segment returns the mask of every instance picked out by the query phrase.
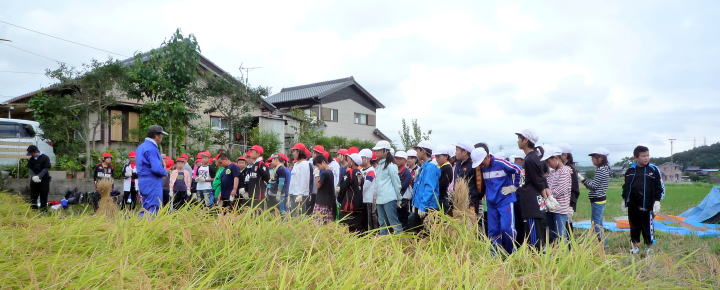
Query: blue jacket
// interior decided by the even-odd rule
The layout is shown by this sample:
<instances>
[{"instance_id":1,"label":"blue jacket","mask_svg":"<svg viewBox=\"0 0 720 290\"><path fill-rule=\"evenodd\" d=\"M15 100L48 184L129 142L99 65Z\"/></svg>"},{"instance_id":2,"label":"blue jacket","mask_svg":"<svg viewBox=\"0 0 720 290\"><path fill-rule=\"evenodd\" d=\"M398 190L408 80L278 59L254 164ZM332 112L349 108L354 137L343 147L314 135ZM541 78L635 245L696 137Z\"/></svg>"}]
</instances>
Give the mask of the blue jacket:
<instances>
[{"instance_id":1,"label":"blue jacket","mask_svg":"<svg viewBox=\"0 0 720 290\"><path fill-rule=\"evenodd\" d=\"M514 164L504 160L491 157L491 164L486 168L482 168L483 178L485 183L486 197L489 206L501 207L516 201L516 194L513 192L507 195L502 194L502 188L508 186L519 186L518 178L521 173L521 169Z\"/></svg>"},{"instance_id":2,"label":"blue jacket","mask_svg":"<svg viewBox=\"0 0 720 290\"><path fill-rule=\"evenodd\" d=\"M385 168L385 160L381 160L375 170L376 177L375 182L377 183L376 190L376 203L381 205L389 202L396 201L401 199L400 190L402 185L399 177L397 164L391 163Z\"/></svg>"},{"instance_id":3,"label":"blue jacket","mask_svg":"<svg viewBox=\"0 0 720 290\"><path fill-rule=\"evenodd\" d=\"M429 160L427 160L419 170L419 172L414 184L414 193L412 201L413 206L419 210L426 211L429 209L439 209L438 201L440 168Z\"/></svg>"},{"instance_id":4,"label":"blue jacket","mask_svg":"<svg viewBox=\"0 0 720 290\"><path fill-rule=\"evenodd\" d=\"M164 167L158 146L151 140L146 138L144 142L136 149L137 161L137 173L138 177L155 177L161 179L167 175L167 172Z\"/></svg>"}]
</instances>

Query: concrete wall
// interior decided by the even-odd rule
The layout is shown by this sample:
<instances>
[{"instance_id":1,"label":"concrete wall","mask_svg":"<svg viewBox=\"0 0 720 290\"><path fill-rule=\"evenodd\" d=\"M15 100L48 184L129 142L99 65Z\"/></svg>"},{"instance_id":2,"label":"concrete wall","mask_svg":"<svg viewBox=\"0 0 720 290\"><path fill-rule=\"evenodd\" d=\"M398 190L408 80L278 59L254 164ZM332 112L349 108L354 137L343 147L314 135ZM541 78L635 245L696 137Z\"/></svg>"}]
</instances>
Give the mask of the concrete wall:
<instances>
[{"instance_id":1,"label":"concrete wall","mask_svg":"<svg viewBox=\"0 0 720 290\"><path fill-rule=\"evenodd\" d=\"M80 179L58 179L51 181L49 194L48 197L48 201L59 200L63 199L66 191L75 189L76 188L81 192L90 192L94 191L94 183L92 180ZM11 192L29 197L30 193L29 187L30 179L3 178L2 183L2 190L6 190ZM115 180L115 189L122 189L122 180Z\"/></svg>"},{"instance_id":2,"label":"concrete wall","mask_svg":"<svg viewBox=\"0 0 720 290\"><path fill-rule=\"evenodd\" d=\"M324 108L338 109L338 122L324 121L326 125L325 132L325 136L340 136L350 138L358 138L358 139L375 141L380 140L373 132L376 128L376 126L355 124L355 113L359 113L371 115L376 115L375 111L372 110L351 99L346 99L321 105Z\"/></svg>"}]
</instances>

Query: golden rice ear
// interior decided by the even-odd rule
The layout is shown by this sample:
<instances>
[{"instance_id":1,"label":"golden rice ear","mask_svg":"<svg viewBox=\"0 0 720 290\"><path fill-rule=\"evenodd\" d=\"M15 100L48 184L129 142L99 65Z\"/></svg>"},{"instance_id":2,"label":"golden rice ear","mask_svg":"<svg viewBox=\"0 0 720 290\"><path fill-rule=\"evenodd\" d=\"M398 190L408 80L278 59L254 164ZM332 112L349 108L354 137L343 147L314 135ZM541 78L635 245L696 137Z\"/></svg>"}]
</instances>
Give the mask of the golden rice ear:
<instances>
[{"instance_id":1,"label":"golden rice ear","mask_svg":"<svg viewBox=\"0 0 720 290\"><path fill-rule=\"evenodd\" d=\"M108 217L114 217L119 211L118 207L113 200L111 196L111 193L113 185L113 180L104 178L98 182L97 186L97 190L100 195L99 207L95 214L96 215L104 215Z\"/></svg>"},{"instance_id":2,"label":"golden rice ear","mask_svg":"<svg viewBox=\"0 0 720 290\"><path fill-rule=\"evenodd\" d=\"M476 223L476 214L470 208L469 185L465 178L455 180L455 186L450 198L451 198L453 205L453 216L456 220L463 221L467 222L468 224L472 224Z\"/></svg>"}]
</instances>

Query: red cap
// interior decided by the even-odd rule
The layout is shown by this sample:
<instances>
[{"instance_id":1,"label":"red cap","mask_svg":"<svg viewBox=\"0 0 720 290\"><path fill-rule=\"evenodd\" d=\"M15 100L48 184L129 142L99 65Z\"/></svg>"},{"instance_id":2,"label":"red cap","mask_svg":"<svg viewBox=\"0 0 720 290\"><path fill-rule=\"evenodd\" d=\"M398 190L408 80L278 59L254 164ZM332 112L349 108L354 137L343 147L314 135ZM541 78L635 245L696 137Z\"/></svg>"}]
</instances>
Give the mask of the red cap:
<instances>
[{"instance_id":1,"label":"red cap","mask_svg":"<svg viewBox=\"0 0 720 290\"><path fill-rule=\"evenodd\" d=\"M327 152L322 152L323 156L327 159L331 158L330 157L330 154Z\"/></svg>"},{"instance_id":2,"label":"red cap","mask_svg":"<svg viewBox=\"0 0 720 290\"><path fill-rule=\"evenodd\" d=\"M353 146L349 148L348 149L348 155L356 153L359 153L359 151L358 147Z\"/></svg>"},{"instance_id":3,"label":"red cap","mask_svg":"<svg viewBox=\"0 0 720 290\"><path fill-rule=\"evenodd\" d=\"M130 151L128 154L129 157L136 157L136 152L134 151Z\"/></svg>"},{"instance_id":4,"label":"red cap","mask_svg":"<svg viewBox=\"0 0 720 290\"><path fill-rule=\"evenodd\" d=\"M289 162L289 158L285 155L286 154L280 153L275 154L282 160L286 162Z\"/></svg>"},{"instance_id":5,"label":"red cap","mask_svg":"<svg viewBox=\"0 0 720 290\"><path fill-rule=\"evenodd\" d=\"M304 150L304 151L306 150L306 146L302 143L297 143L291 147L291 150Z\"/></svg>"},{"instance_id":6,"label":"red cap","mask_svg":"<svg viewBox=\"0 0 720 290\"><path fill-rule=\"evenodd\" d=\"M250 150L252 150L256 151L259 155L263 155L264 151L263 147L259 145L253 145Z\"/></svg>"},{"instance_id":7,"label":"red cap","mask_svg":"<svg viewBox=\"0 0 720 290\"><path fill-rule=\"evenodd\" d=\"M377 160L377 156L375 152L375 151L372 152L372 156L371 160Z\"/></svg>"},{"instance_id":8,"label":"red cap","mask_svg":"<svg viewBox=\"0 0 720 290\"><path fill-rule=\"evenodd\" d=\"M170 169L174 165L174 161L172 159L168 158L166 160L166 169Z\"/></svg>"},{"instance_id":9,"label":"red cap","mask_svg":"<svg viewBox=\"0 0 720 290\"><path fill-rule=\"evenodd\" d=\"M246 160L246 159L244 155L242 155L238 157L236 161L242 160Z\"/></svg>"},{"instance_id":10,"label":"red cap","mask_svg":"<svg viewBox=\"0 0 720 290\"><path fill-rule=\"evenodd\" d=\"M342 149L338 150L337 154L342 155L349 155L348 152L348 150L346 149Z\"/></svg>"},{"instance_id":11,"label":"red cap","mask_svg":"<svg viewBox=\"0 0 720 290\"><path fill-rule=\"evenodd\" d=\"M189 159L189 155L185 153L182 153L180 157L185 158L183 159L187 160Z\"/></svg>"},{"instance_id":12,"label":"red cap","mask_svg":"<svg viewBox=\"0 0 720 290\"><path fill-rule=\"evenodd\" d=\"M304 151L308 158L311 156L311 152L306 148L304 148Z\"/></svg>"},{"instance_id":13,"label":"red cap","mask_svg":"<svg viewBox=\"0 0 720 290\"><path fill-rule=\"evenodd\" d=\"M181 157L177 158L176 162L187 162L187 159L184 157Z\"/></svg>"},{"instance_id":14,"label":"red cap","mask_svg":"<svg viewBox=\"0 0 720 290\"><path fill-rule=\"evenodd\" d=\"M324 146L320 145L316 145L313 147L313 151L315 151L321 153L325 152L325 150Z\"/></svg>"},{"instance_id":15,"label":"red cap","mask_svg":"<svg viewBox=\"0 0 720 290\"><path fill-rule=\"evenodd\" d=\"M200 159L204 157L209 157L212 155L208 153L210 152L198 152L198 155L197 153L196 159Z\"/></svg>"},{"instance_id":16,"label":"red cap","mask_svg":"<svg viewBox=\"0 0 720 290\"><path fill-rule=\"evenodd\" d=\"M102 158L104 159L105 158L112 158L112 154L107 152L106 152L102 154Z\"/></svg>"},{"instance_id":17,"label":"red cap","mask_svg":"<svg viewBox=\"0 0 720 290\"><path fill-rule=\"evenodd\" d=\"M247 158L251 157L250 152L246 152L244 156Z\"/></svg>"}]
</instances>

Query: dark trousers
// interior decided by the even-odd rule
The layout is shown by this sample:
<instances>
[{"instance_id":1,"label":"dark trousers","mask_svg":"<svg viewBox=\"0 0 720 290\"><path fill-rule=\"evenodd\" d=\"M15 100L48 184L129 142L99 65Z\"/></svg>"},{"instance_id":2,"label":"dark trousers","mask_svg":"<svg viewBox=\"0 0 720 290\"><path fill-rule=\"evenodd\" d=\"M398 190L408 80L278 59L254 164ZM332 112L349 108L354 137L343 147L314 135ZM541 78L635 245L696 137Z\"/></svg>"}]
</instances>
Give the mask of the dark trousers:
<instances>
[{"instance_id":1,"label":"dark trousers","mask_svg":"<svg viewBox=\"0 0 720 290\"><path fill-rule=\"evenodd\" d=\"M539 249L546 243L546 231L547 227L544 219L526 218L528 219L523 219L521 228L517 228L517 242L520 244L527 242L529 245Z\"/></svg>"},{"instance_id":2,"label":"dark trousers","mask_svg":"<svg viewBox=\"0 0 720 290\"><path fill-rule=\"evenodd\" d=\"M40 199L40 203L39 208L42 209L46 209L48 200L49 185L50 181L44 178L40 183L30 182L30 201L32 206L35 207L37 206L38 198Z\"/></svg>"},{"instance_id":3,"label":"dark trousers","mask_svg":"<svg viewBox=\"0 0 720 290\"><path fill-rule=\"evenodd\" d=\"M122 198L121 203L121 209L126 209L134 210L136 206L137 202L138 193L136 189L132 187L130 191L125 191ZM129 198L130 202L128 204L128 200Z\"/></svg>"},{"instance_id":4,"label":"dark trousers","mask_svg":"<svg viewBox=\"0 0 720 290\"><path fill-rule=\"evenodd\" d=\"M634 243L640 243L640 235L642 234L644 242L648 246L654 244L654 228L653 221L654 215L652 211L645 211L641 210L636 206L629 206L628 209L628 216L630 227L630 231L631 241Z\"/></svg>"},{"instance_id":5,"label":"dark trousers","mask_svg":"<svg viewBox=\"0 0 720 290\"><path fill-rule=\"evenodd\" d=\"M377 218L376 210L375 205L374 203L364 203L365 207L366 218L367 226L367 230L371 230L376 229L379 227L379 222Z\"/></svg>"},{"instance_id":6,"label":"dark trousers","mask_svg":"<svg viewBox=\"0 0 720 290\"><path fill-rule=\"evenodd\" d=\"M188 198L187 191L176 191L175 193L174 191L173 203L174 209L178 209L185 205Z\"/></svg>"},{"instance_id":7,"label":"dark trousers","mask_svg":"<svg viewBox=\"0 0 720 290\"><path fill-rule=\"evenodd\" d=\"M402 199L401 204L401 205L398 209L398 218L404 229L408 229L408 219L410 212L410 200L406 199Z\"/></svg>"},{"instance_id":8,"label":"dark trousers","mask_svg":"<svg viewBox=\"0 0 720 290\"><path fill-rule=\"evenodd\" d=\"M344 211L340 213L343 218L342 222L348 226L349 231L360 234L366 231L366 224L364 224L363 211L346 212Z\"/></svg>"}]
</instances>

